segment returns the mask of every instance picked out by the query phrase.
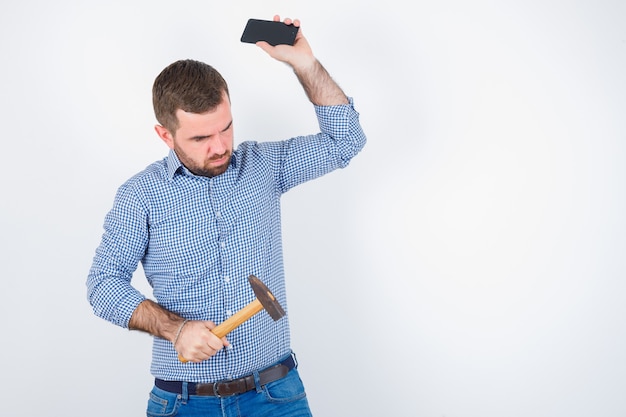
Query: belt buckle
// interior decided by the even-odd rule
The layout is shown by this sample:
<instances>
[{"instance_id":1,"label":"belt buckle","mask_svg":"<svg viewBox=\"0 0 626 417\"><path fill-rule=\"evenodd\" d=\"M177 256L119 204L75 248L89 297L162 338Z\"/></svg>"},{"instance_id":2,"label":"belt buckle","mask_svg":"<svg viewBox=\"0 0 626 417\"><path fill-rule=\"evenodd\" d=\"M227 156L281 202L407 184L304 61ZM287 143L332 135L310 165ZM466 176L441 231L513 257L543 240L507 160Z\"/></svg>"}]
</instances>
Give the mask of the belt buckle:
<instances>
[{"instance_id":1,"label":"belt buckle","mask_svg":"<svg viewBox=\"0 0 626 417\"><path fill-rule=\"evenodd\" d=\"M213 385L214 396L217 398L223 398L221 394L220 396L218 385L219 387L220 382L218 381L219 382L214 382Z\"/></svg>"},{"instance_id":2,"label":"belt buckle","mask_svg":"<svg viewBox=\"0 0 626 417\"><path fill-rule=\"evenodd\" d=\"M213 383L213 392L215 397L218 398L223 398L232 396L236 394L238 392L234 392L225 394L220 394L219 389L219 385L221 384L225 384L227 389L228 387L227 382L225 381L218 381ZM227 391L231 391L228 388ZM228 381L231 382L233 381Z\"/></svg>"}]
</instances>

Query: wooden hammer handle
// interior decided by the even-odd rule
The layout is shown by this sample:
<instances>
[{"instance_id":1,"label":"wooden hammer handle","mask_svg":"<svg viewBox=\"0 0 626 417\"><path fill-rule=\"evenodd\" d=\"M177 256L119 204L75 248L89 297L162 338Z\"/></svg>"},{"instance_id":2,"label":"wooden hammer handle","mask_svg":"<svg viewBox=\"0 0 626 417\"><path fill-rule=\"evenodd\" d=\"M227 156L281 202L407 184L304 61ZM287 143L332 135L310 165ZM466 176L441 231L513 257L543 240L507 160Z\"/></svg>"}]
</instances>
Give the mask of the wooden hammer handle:
<instances>
[{"instance_id":1,"label":"wooden hammer handle","mask_svg":"<svg viewBox=\"0 0 626 417\"><path fill-rule=\"evenodd\" d=\"M212 329L211 332L220 338L225 336L237 327L259 312L263 309L261 302L257 299L254 300L219 325ZM179 354L177 359L184 363L189 362Z\"/></svg>"},{"instance_id":2,"label":"wooden hammer handle","mask_svg":"<svg viewBox=\"0 0 626 417\"><path fill-rule=\"evenodd\" d=\"M257 298L247 305L210 331L220 338L225 336L237 327L262 310L263 306Z\"/></svg>"}]
</instances>

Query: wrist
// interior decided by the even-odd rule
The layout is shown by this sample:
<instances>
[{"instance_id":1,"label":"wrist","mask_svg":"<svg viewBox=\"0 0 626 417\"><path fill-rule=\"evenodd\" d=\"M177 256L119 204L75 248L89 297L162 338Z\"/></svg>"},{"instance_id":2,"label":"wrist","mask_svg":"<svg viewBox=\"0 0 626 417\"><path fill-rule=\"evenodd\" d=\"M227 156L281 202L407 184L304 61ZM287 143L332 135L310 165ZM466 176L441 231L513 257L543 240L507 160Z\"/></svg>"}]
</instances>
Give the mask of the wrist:
<instances>
[{"instance_id":1,"label":"wrist","mask_svg":"<svg viewBox=\"0 0 626 417\"><path fill-rule=\"evenodd\" d=\"M186 319L182 321L182 322L179 326L176 332L172 341L172 345L175 347L178 340L183 330L183 329L188 322L190 320Z\"/></svg>"},{"instance_id":2,"label":"wrist","mask_svg":"<svg viewBox=\"0 0 626 417\"><path fill-rule=\"evenodd\" d=\"M310 56L302 56L290 63L294 72L299 75L314 72L316 71L316 67L321 66L319 62L315 57L311 55Z\"/></svg>"}]
</instances>

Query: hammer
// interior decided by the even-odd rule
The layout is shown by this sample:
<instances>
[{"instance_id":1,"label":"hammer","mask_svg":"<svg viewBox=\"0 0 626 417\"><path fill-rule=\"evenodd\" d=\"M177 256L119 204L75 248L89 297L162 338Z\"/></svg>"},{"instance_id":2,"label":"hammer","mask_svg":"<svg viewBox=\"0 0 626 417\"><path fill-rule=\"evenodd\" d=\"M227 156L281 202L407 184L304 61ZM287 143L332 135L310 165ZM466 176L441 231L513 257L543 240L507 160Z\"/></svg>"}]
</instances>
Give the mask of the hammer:
<instances>
[{"instance_id":1,"label":"hammer","mask_svg":"<svg viewBox=\"0 0 626 417\"><path fill-rule=\"evenodd\" d=\"M250 284L256 296L254 300L219 325L212 329L211 332L220 338L225 336L240 325L262 310L265 309L273 320L276 321L283 317L286 313L280 305L272 293L262 281L254 275L250 275L248 278ZM184 363L189 362L179 354L178 359Z\"/></svg>"}]
</instances>

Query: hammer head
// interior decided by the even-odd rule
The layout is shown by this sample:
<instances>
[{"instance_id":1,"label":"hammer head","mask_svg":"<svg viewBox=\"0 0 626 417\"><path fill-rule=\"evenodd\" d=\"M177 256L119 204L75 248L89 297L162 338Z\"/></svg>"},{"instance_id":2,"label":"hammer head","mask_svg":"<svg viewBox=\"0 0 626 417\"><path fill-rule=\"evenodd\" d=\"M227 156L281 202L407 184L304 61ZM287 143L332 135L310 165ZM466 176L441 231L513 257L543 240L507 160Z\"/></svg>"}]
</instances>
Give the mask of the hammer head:
<instances>
[{"instance_id":1,"label":"hammer head","mask_svg":"<svg viewBox=\"0 0 626 417\"><path fill-rule=\"evenodd\" d=\"M261 280L254 275L250 275L248 279L253 290L257 298L263 307L274 321L276 321L285 316L285 312L271 292Z\"/></svg>"}]
</instances>

